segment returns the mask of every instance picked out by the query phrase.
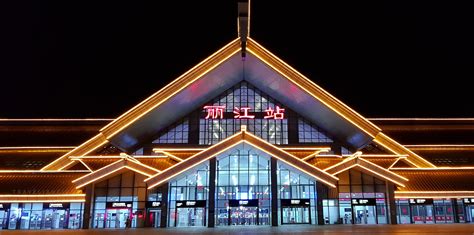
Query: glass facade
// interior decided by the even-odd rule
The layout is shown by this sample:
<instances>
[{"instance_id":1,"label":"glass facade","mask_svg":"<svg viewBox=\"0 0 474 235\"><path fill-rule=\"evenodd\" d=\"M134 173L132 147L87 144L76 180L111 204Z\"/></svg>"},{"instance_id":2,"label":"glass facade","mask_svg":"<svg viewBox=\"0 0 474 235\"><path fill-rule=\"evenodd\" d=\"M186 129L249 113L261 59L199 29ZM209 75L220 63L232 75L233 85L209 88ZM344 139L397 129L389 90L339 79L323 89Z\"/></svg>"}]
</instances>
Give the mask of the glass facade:
<instances>
[{"instance_id":1,"label":"glass facade","mask_svg":"<svg viewBox=\"0 0 474 235\"><path fill-rule=\"evenodd\" d=\"M280 224L317 224L317 206L316 183L313 179L293 168L279 162L277 163L277 178L279 197L279 209L280 207L279 220Z\"/></svg>"},{"instance_id":2,"label":"glass facade","mask_svg":"<svg viewBox=\"0 0 474 235\"><path fill-rule=\"evenodd\" d=\"M82 217L84 204L80 202L73 202L69 203L65 202L52 202L44 203L38 202L40 203L13 203L9 204L1 203L3 209L0 209L0 219L1 225L0 229L7 229L12 230L16 229L25 230L50 229L77 229L82 228Z\"/></svg>"},{"instance_id":3,"label":"glass facade","mask_svg":"<svg viewBox=\"0 0 474 235\"><path fill-rule=\"evenodd\" d=\"M189 171L169 182L169 216L168 225L171 227L205 226L207 225L207 215L209 192L208 184L209 182L209 166L207 163Z\"/></svg>"},{"instance_id":4,"label":"glass facade","mask_svg":"<svg viewBox=\"0 0 474 235\"><path fill-rule=\"evenodd\" d=\"M338 174L339 180L337 190L329 189L329 198L323 201L323 208L324 220L326 224L384 224L388 223L387 207L386 188L385 182L374 177L353 169Z\"/></svg>"},{"instance_id":5,"label":"glass facade","mask_svg":"<svg viewBox=\"0 0 474 235\"><path fill-rule=\"evenodd\" d=\"M250 148L241 147L229 155L221 156L217 158L216 212L216 226L239 225L270 225L271 203L270 163L270 158L259 154Z\"/></svg>"},{"instance_id":6,"label":"glass facade","mask_svg":"<svg viewBox=\"0 0 474 235\"><path fill-rule=\"evenodd\" d=\"M130 171L101 182L96 184L94 190L94 202L92 228L125 228L128 223L130 227L144 227L144 218L146 195L146 191L145 176Z\"/></svg>"}]
</instances>

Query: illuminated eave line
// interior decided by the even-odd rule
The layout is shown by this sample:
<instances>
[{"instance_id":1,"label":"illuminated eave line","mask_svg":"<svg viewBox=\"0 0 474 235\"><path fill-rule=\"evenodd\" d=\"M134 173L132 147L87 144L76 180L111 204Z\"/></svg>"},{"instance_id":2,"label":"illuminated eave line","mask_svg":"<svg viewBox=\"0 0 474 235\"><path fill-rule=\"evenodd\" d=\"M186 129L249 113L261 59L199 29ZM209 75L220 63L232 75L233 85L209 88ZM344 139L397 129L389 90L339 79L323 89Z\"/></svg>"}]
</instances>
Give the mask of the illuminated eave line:
<instances>
[{"instance_id":1,"label":"illuminated eave line","mask_svg":"<svg viewBox=\"0 0 474 235\"><path fill-rule=\"evenodd\" d=\"M268 154L273 157L274 157L288 165L289 165L303 172L308 175L313 177L320 181L321 181L325 183L329 186L335 188L336 188L336 185L321 178L321 177L314 175L314 174L302 169L299 167L287 161L282 158L263 149L250 142L246 141L247 144L251 145L260 150ZM338 178L332 175L326 173L328 177L329 176L333 176L328 178L334 178L337 182ZM301 163L304 163L313 168L317 169L319 169L314 166L306 163L306 162L301 161ZM322 172L325 172L321 170L319 170ZM299 159L295 157L296 159L301 160Z\"/></svg>"},{"instance_id":2,"label":"illuminated eave line","mask_svg":"<svg viewBox=\"0 0 474 235\"><path fill-rule=\"evenodd\" d=\"M402 158L398 158L395 162L394 160L394 164L393 162L388 168L389 170L392 169L393 166L397 164L400 160Z\"/></svg>"},{"instance_id":3,"label":"illuminated eave line","mask_svg":"<svg viewBox=\"0 0 474 235\"><path fill-rule=\"evenodd\" d=\"M148 177L151 177L152 175L135 168L131 166L125 165L124 165L105 173L107 174L99 175L99 176L77 186L76 185L76 189L82 188L83 187L93 182L95 182L108 176L124 169L126 169L134 171L144 175ZM74 182L78 182L77 180Z\"/></svg>"},{"instance_id":4,"label":"illuminated eave line","mask_svg":"<svg viewBox=\"0 0 474 235\"><path fill-rule=\"evenodd\" d=\"M22 200L1 200L1 198L0 197L0 202L7 203L24 203L39 202L43 202L47 203L54 202L85 202L85 199L80 199L74 200L76 199L68 200L59 199L57 200Z\"/></svg>"},{"instance_id":5,"label":"illuminated eave line","mask_svg":"<svg viewBox=\"0 0 474 235\"><path fill-rule=\"evenodd\" d=\"M474 191L395 191L395 194L418 194L435 193L443 194L456 193L474 193Z\"/></svg>"},{"instance_id":6,"label":"illuminated eave line","mask_svg":"<svg viewBox=\"0 0 474 235\"><path fill-rule=\"evenodd\" d=\"M154 153L155 152L159 151L157 152L166 151L166 152L173 151L202 151L207 149L205 148L153 148Z\"/></svg>"},{"instance_id":7,"label":"illuminated eave line","mask_svg":"<svg viewBox=\"0 0 474 235\"><path fill-rule=\"evenodd\" d=\"M408 181L410 180L406 178L397 174L386 169L380 166L369 161L362 158L357 159L366 163L370 166L375 167L377 169L381 170L382 172L386 172L386 173L395 177L398 177L406 181ZM359 165L363 167L362 165L358 164Z\"/></svg>"},{"instance_id":8,"label":"illuminated eave line","mask_svg":"<svg viewBox=\"0 0 474 235\"><path fill-rule=\"evenodd\" d=\"M400 167L392 168L392 170L407 170L422 171L426 170L429 171L433 171L450 170L474 170L474 167L470 166L465 166L467 167L446 167L428 168L412 168Z\"/></svg>"},{"instance_id":9,"label":"illuminated eave line","mask_svg":"<svg viewBox=\"0 0 474 235\"><path fill-rule=\"evenodd\" d=\"M78 150L91 143L97 138L98 138L103 135L100 133L85 142L79 146L73 149L67 153L43 167L41 170L45 170L53 166L61 161L68 160L70 160L66 158L72 153L77 150ZM90 149L81 155L85 155L89 153L94 150L97 146L96 145L94 149ZM105 140L98 145L101 146L107 143L109 141ZM61 167L61 169L63 168L65 167Z\"/></svg>"},{"instance_id":10,"label":"illuminated eave line","mask_svg":"<svg viewBox=\"0 0 474 235\"><path fill-rule=\"evenodd\" d=\"M326 150L328 151L332 148L328 147L282 147L279 149L286 150L284 151L289 150L312 150L316 151L321 150L321 151Z\"/></svg>"},{"instance_id":11,"label":"illuminated eave line","mask_svg":"<svg viewBox=\"0 0 474 235\"><path fill-rule=\"evenodd\" d=\"M250 38L248 39L266 53L285 66L291 71L297 74L301 77L307 82L315 87L325 95L333 99L335 103L344 107L346 111L355 115L359 118L363 120L370 126L379 132L382 130L379 127L372 123L371 122L336 98L299 72L289 65L270 52L254 40ZM264 62L268 65L291 81L295 84L320 101L337 113L356 126L367 134L373 138L375 138L375 136L369 132L364 128L360 126L353 121L337 110L331 105L321 99L298 83L296 82L287 75L278 69L273 65L259 55L249 47L247 50Z\"/></svg>"},{"instance_id":12,"label":"illuminated eave line","mask_svg":"<svg viewBox=\"0 0 474 235\"><path fill-rule=\"evenodd\" d=\"M79 160L81 163L82 164L91 172L93 172L93 170L85 163L80 159Z\"/></svg>"},{"instance_id":13,"label":"illuminated eave line","mask_svg":"<svg viewBox=\"0 0 474 235\"><path fill-rule=\"evenodd\" d=\"M0 121L12 121L16 122L27 121L111 121L115 119L108 119L94 118L76 119L60 119L48 118L46 119L0 119Z\"/></svg>"},{"instance_id":14,"label":"illuminated eave line","mask_svg":"<svg viewBox=\"0 0 474 235\"><path fill-rule=\"evenodd\" d=\"M1 193L0 198L5 197L79 197L87 195L85 194L43 194L25 195L7 194L2 194Z\"/></svg>"},{"instance_id":15,"label":"illuminated eave line","mask_svg":"<svg viewBox=\"0 0 474 235\"><path fill-rule=\"evenodd\" d=\"M91 175L95 174L100 171L103 171L104 169L111 168L118 164L123 163L124 159L120 159L110 164L98 169L94 171L89 174L83 176L72 181L74 183L83 179Z\"/></svg>"},{"instance_id":16,"label":"illuminated eave line","mask_svg":"<svg viewBox=\"0 0 474 235\"><path fill-rule=\"evenodd\" d=\"M55 170L48 171L36 170L0 170L0 173L39 173L43 174L52 173L86 173L90 172L86 170L67 170L63 171Z\"/></svg>"},{"instance_id":17,"label":"illuminated eave line","mask_svg":"<svg viewBox=\"0 0 474 235\"><path fill-rule=\"evenodd\" d=\"M251 133L247 132L245 132L245 134L268 146L289 156L289 157L294 159L302 164L314 169L314 170L318 171L322 174L324 174L330 178L334 179L335 181L339 180L338 178L330 174L304 161L303 161L290 153L275 146L268 143L257 136ZM260 149L270 155L282 160L282 161L286 162L288 161L286 161L280 157L265 150L261 147L254 144L249 141L245 141L249 144L259 149ZM293 167L293 164L289 164L292 165ZM314 174L309 174L312 175Z\"/></svg>"},{"instance_id":18,"label":"illuminated eave line","mask_svg":"<svg viewBox=\"0 0 474 235\"><path fill-rule=\"evenodd\" d=\"M415 120L428 121L432 120L437 121L453 121L451 120L458 121L474 121L474 118L368 118L368 120L381 121L385 121L383 120L390 121L411 121Z\"/></svg>"},{"instance_id":19,"label":"illuminated eave line","mask_svg":"<svg viewBox=\"0 0 474 235\"><path fill-rule=\"evenodd\" d=\"M148 189L151 189L158 185L159 185L188 170L222 153L234 147L239 144L241 144L245 140L241 140L207 157L190 166L163 179L149 186ZM145 179L145 183L152 179L156 177L159 177L161 173L163 173L173 169L174 168L179 164L183 163L183 165L185 161L184 161L177 164L170 168L169 168L162 172L152 176L152 177ZM231 138L230 136L229 139Z\"/></svg>"},{"instance_id":20,"label":"illuminated eave line","mask_svg":"<svg viewBox=\"0 0 474 235\"><path fill-rule=\"evenodd\" d=\"M75 146L13 146L11 147L0 147L0 150L6 150L23 149L27 149L25 150L32 149L71 149L77 147Z\"/></svg>"},{"instance_id":21,"label":"illuminated eave line","mask_svg":"<svg viewBox=\"0 0 474 235\"><path fill-rule=\"evenodd\" d=\"M160 152L168 157L173 159L179 162L183 161L184 160L176 156L165 151Z\"/></svg>"},{"instance_id":22,"label":"illuminated eave line","mask_svg":"<svg viewBox=\"0 0 474 235\"><path fill-rule=\"evenodd\" d=\"M190 74L195 72L199 72L198 69L210 61L216 56L225 51L231 49L232 45L239 41L239 38L237 38L232 41L195 66L190 69L179 77L143 101L138 104L101 129L100 132L103 132L120 122L120 120L125 119L129 114L134 115L133 112L139 111L140 107L149 103L154 99L161 93L165 92L181 80ZM156 104L152 105L152 107L140 113L135 117L131 120L127 121L127 124L117 127L118 130L107 136L107 138L114 136L119 132L127 127L129 124L134 122L146 114L151 110L155 108L182 90L190 85L215 68L233 55L239 52L240 48L234 50L226 56L218 61L202 72L197 75L190 81L181 86L181 88L176 90L166 97L162 99Z\"/></svg>"},{"instance_id":23,"label":"illuminated eave line","mask_svg":"<svg viewBox=\"0 0 474 235\"><path fill-rule=\"evenodd\" d=\"M381 174L377 172L366 167L359 164L357 164L357 166L362 168L379 176L384 178L385 179L390 181L400 186L405 187L405 184L402 183L383 174ZM406 179L407 181L409 180L403 177L400 177Z\"/></svg>"},{"instance_id":24,"label":"illuminated eave line","mask_svg":"<svg viewBox=\"0 0 474 235\"><path fill-rule=\"evenodd\" d=\"M333 169L350 161L352 161L356 159L358 155L356 155L356 153L354 154L350 157L347 158L340 162L328 167L323 170L323 171L327 172L332 169Z\"/></svg>"}]
</instances>

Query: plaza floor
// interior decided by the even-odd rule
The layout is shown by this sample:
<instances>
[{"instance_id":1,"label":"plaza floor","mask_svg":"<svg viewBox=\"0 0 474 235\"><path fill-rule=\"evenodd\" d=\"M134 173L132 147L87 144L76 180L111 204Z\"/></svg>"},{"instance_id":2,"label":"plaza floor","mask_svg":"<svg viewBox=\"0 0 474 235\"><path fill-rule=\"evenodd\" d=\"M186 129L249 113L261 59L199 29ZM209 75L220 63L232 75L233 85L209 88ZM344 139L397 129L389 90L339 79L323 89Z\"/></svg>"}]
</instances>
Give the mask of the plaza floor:
<instances>
[{"instance_id":1,"label":"plaza floor","mask_svg":"<svg viewBox=\"0 0 474 235\"><path fill-rule=\"evenodd\" d=\"M474 235L474 224L440 224L436 225L336 225L314 226L306 226L296 225L276 227L261 227L247 226L237 227L215 228L177 228L155 229L150 228L130 229L125 230L121 229L111 229L71 230L32 230L28 231L22 230L14 230L8 231L4 230L0 230L0 234L4 235L29 235L27 234L44 235L48 234L55 235L103 235L132 235L145 234L149 235L174 234L362 234L366 235L379 234L401 234L405 235L412 234L420 235L429 234L447 234L456 235L465 234Z\"/></svg>"}]
</instances>

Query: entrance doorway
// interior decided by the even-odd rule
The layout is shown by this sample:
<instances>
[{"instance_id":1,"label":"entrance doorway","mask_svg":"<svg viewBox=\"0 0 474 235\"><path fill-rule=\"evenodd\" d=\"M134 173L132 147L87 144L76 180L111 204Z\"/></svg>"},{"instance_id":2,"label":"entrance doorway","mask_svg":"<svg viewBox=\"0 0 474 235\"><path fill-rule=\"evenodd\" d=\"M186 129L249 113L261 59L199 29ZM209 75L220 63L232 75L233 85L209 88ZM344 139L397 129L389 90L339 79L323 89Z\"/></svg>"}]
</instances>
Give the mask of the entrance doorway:
<instances>
[{"instance_id":1,"label":"entrance doorway","mask_svg":"<svg viewBox=\"0 0 474 235\"><path fill-rule=\"evenodd\" d=\"M126 223L128 218L131 222L131 209L127 208L120 209L116 208L118 209L107 209L106 211L104 221L105 219L105 228L126 228Z\"/></svg>"},{"instance_id":2,"label":"entrance doorway","mask_svg":"<svg viewBox=\"0 0 474 235\"><path fill-rule=\"evenodd\" d=\"M158 228L160 227L161 223L161 209L149 209L148 217L150 222L151 227Z\"/></svg>"},{"instance_id":3,"label":"entrance doorway","mask_svg":"<svg viewBox=\"0 0 474 235\"><path fill-rule=\"evenodd\" d=\"M354 223L357 224L376 224L376 215L375 206L363 205L356 205L353 207L354 215Z\"/></svg>"},{"instance_id":4,"label":"entrance doorway","mask_svg":"<svg viewBox=\"0 0 474 235\"><path fill-rule=\"evenodd\" d=\"M412 214L412 218L414 223L417 224L432 224L434 223L433 216L433 205L413 205L411 206Z\"/></svg>"},{"instance_id":5,"label":"entrance doorway","mask_svg":"<svg viewBox=\"0 0 474 235\"><path fill-rule=\"evenodd\" d=\"M8 216L8 212L5 210L0 210L0 230L1 230L7 227Z\"/></svg>"},{"instance_id":6,"label":"entrance doorway","mask_svg":"<svg viewBox=\"0 0 474 235\"><path fill-rule=\"evenodd\" d=\"M310 201L309 199L281 199L281 224L311 224L311 220Z\"/></svg>"},{"instance_id":7,"label":"entrance doorway","mask_svg":"<svg viewBox=\"0 0 474 235\"><path fill-rule=\"evenodd\" d=\"M229 225L258 225L258 207L230 207L229 212Z\"/></svg>"},{"instance_id":8,"label":"entrance doorway","mask_svg":"<svg viewBox=\"0 0 474 235\"><path fill-rule=\"evenodd\" d=\"M468 222L473 223L474 221L474 205L468 205L464 208L466 208L466 222Z\"/></svg>"},{"instance_id":9,"label":"entrance doorway","mask_svg":"<svg viewBox=\"0 0 474 235\"><path fill-rule=\"evenodd\" d=\"M176 208L176 212L177 216L176 225L178 227L203 226L205 226L205 218L206 212L205 208Z\"/></svg>"},{"instance_id":10,"label":"entrance doorway","mask_svg":"<svg viewBox=\"0 0 474 235\"><path fill-rule=\"evenodd\" d=\"M68 216L68 211L63 209L45 209L47 210L43 210L43 224L42 228L45 229L52 229L67 228L68 220L67 222Z\"/></svg>"}]
</instances>

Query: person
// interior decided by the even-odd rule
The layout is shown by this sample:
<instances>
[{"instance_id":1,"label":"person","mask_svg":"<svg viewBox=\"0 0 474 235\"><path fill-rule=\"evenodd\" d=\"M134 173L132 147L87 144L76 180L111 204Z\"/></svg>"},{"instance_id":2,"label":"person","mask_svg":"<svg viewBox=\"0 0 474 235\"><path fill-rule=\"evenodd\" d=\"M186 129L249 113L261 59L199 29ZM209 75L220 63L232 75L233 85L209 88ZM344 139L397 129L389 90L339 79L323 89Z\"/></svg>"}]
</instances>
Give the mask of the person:
<instances>
[{"instance_id":1,"label":"person","mask_svg":"<svg viewBox=\"0 0 474 235\"><path fill-rule=\"evenodd\" d=\"M329 224L329 218L327 217L325 217L325 224Z\"/></svg>"},{"instance_id":2,"label":"person","mask_svg":"<svg viewBox=\"0 0 474 235\"><path fill-rule=\"evenodd\" d=\"M130 217L127 217L126 221L125 222L125 228L130 228L131 226L131 221Z\"/></svg>"},{"instance_id":3,"label":"person","mask_svg":"<svg viewBox=\"0 0 474 235\"><path fill-rule=\"evenodd\" d=\"M345 214L344 217L344 224L348 224L348 218L349 218L348 214Z\"/></svg>"}]
</instances>

